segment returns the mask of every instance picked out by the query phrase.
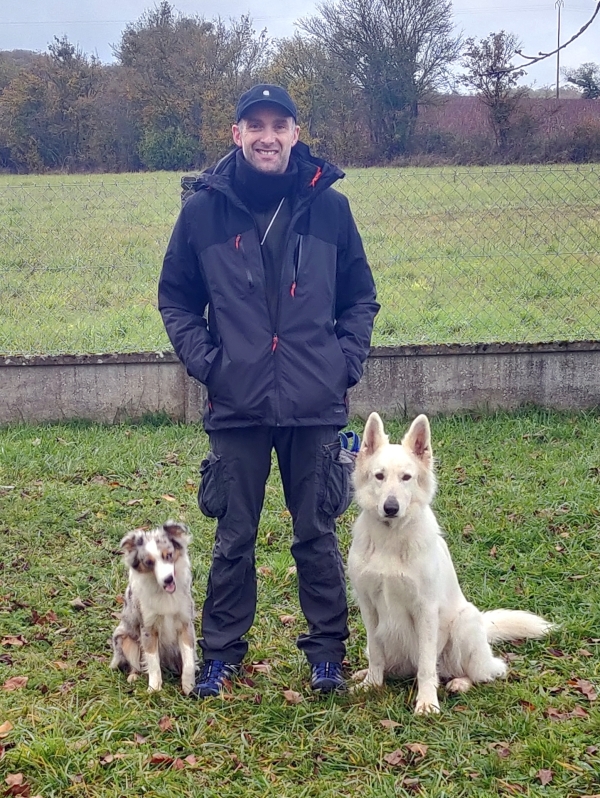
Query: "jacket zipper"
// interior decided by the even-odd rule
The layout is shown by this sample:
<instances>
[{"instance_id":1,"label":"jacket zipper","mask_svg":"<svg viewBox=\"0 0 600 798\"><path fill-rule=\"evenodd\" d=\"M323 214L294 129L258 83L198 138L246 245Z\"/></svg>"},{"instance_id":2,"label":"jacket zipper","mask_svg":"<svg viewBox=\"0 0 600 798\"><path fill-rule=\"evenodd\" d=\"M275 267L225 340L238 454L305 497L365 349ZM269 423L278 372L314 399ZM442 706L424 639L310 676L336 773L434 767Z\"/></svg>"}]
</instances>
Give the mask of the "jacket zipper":
<instances>
[{"instance_id":1,"label":"jacket zipper","mask_svg":"<svg viewBox=\"0 0 600 798\"><path fill-rule=\"evenodd\" d=\"M290 294L294 299L296 291L300 264L302 252L302 246L303 238L300 234L297 244L295 248L294 257L294 267L293 278L290 290Z\"/></svg>"},{"instance_id":2,"label":"jacket zipper","mask_svg":"<svg viewBox=\"0 0 600 798\"><path fill-rule=\"evenodd\" d=\"M246 253L244 244L242 240L242 234L237 234L235 240L235 248L241 252L244 263L244 266L248 283L248 287L252 292L254 289L254 282L251 271L248 265L248 261Z\"/></svg>"}]
</instances>

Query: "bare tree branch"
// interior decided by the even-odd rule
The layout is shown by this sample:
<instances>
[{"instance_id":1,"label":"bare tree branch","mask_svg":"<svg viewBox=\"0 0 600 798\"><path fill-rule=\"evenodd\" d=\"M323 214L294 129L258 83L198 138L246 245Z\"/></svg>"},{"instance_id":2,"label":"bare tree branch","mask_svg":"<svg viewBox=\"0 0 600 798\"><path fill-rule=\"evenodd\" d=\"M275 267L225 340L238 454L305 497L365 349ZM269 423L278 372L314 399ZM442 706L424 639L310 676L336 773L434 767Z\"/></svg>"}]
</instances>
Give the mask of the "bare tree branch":
<instances>
[{"instance_id":1,"label":"bare tree branch","mask_svg":"<svg viewBox=\"0 0 600 798\"><path fill-rule=\"evenodd\" d=\"M584 33L586 29L590 26L596 17L600 12L600 1L599 1L591 18L581 27L579 31L575 34L567 41L552 51L547 53L538 52L538 56L529 56L524 54L519 50L514 51L522 58L528 63L510 68L506 72L514 71L523 67L524 66L529 66L554 55L568 46L575 40Z\"/></svg>"}]
</instances>

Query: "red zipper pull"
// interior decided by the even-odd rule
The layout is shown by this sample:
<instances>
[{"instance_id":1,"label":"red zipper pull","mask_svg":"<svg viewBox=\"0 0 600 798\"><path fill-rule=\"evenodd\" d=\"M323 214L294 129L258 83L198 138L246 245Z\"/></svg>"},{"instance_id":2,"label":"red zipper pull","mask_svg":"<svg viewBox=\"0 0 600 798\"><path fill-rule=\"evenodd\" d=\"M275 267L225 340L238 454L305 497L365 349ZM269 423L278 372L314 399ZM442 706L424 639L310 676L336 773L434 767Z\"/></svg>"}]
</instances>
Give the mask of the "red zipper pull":
<instances>
[{"instance_id":1,"label":"red zipper pull","mask_svg":"<svg viewBox=\"0 0 600 798\"><path fill-rule=\"evenodd\" d=\"M241 234L237 234L235 240L235 246L236 250L239 249L240 245L241 238Z\"/></svg>"},{"instance_id":2,"label":"red zipper pull","mask_svg":"<svg viewBox=\"0 0 600 798\"><path fill-rule=\"evenodd\" d=\"M276 349L278 344L278 336L276 333L273 335L272 342L272 352L275 352Z\"/></svg>"},{"instance_id":3,"label":"red zipper pull","mask_svg":"<svg viewBox=\"0 0 600 798\"><path fill-rule=\"evenodd\" d=\"M294 281L291 286L290 293L292 297L295 297L296 285L296 281Z\"/></svg>"}]
</instances>

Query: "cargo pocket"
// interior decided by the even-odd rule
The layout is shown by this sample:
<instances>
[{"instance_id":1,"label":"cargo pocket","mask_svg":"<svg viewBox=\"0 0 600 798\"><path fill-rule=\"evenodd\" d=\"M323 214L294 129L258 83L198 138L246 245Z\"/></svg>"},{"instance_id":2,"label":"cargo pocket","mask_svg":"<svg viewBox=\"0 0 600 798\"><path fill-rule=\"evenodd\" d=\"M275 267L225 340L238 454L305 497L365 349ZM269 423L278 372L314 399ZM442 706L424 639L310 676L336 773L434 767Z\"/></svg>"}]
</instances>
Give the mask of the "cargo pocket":
<instances>
[{"instance_id":1,"label":"cargo pocket","mask_svg":"<svg viewBox=\"0 0 600 798\"><path fill-rule=\"evenodd\" d=\"M222 518L225 514L227 507L227 497L224 468L221 458L210 451L206 458L201 462L200 469L201 480L198 495L198 502L200 509L204 515L210 518Z\"/></svg>"},{"instance_id":2,"label":"cargo pocket","mask_svg":"<svg viewBox=\"0 0 600 798\"><path fill-rule=\"evenodd\" d=\"M340 447L341 443L337 442L323 446L323 459L322 484L320 494L320 509L328 517L339 517L349 506L352 499L352 473L354 469L354 457L346 450Z\"/></svg>"}]
</instances>

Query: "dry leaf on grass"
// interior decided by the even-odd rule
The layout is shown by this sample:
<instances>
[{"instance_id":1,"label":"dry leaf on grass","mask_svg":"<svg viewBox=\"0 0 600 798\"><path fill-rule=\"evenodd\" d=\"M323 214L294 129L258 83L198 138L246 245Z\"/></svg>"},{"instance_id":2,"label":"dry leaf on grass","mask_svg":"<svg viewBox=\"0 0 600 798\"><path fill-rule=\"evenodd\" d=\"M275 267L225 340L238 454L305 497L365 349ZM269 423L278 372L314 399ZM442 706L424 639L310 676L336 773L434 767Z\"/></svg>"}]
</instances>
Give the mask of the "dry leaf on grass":
<instances>
[{"instance_id":1,"label":"dry leaf on grass","mask_svg":"<svg viewBox=\"0 0 600 798\"><path fill-rule=\"evenodd\" d=\"M10 646L19 647L27 645L27 641L23 635L9 635L2 638L1 643L2 646Z\"/></svg>"},{"instance_id":2,"label":"dry leaf on grass","mask_svg":"<svg viewBox=\"0 0 600 798\"><path fill-rule=\"evenodd\" d=\"M7 737L10 732L14 728L12 723L9 721L4 721L0 726L0 739Z\"/></svg>"},{"instance_id":3,"label":"dry leaf on grass","mask_svg":"<svg viewBox=\"0 0 600 798\"><path fill-rule=\"evenodd\" d=\"M283 625L291 625L295 623L296 619L297 618L293 615L280 615L280 620Z\"/></svg>"},{"instance_id":4,"label":"dry leaf on grass","mask_svg":"<svg viewBox=\"0 0 600 798\"><path fill-rule=\"evenodd\" d=\"M163 716L158 723L159 728L163 731L167 731L173 729L173 722L171 718L167 716Z\"/></svg>"},{"instance_id":5,"label":"dry leaf on grass","mask_svg":"<svg viewBox=\"0 0 600 798\"><path fill-rule=\"evenodd\" d=\"M402 766L407 764L407 762L403 749L399 748L394 751L388 755L384 756L384 761L393 766Z\"/></svg>"},{"instance_id":6,"label":"dry leaf on grass","mask_svg":"<svg viewBox=\"0 0 600 798\"><path fill-rule=\"evenodd\" d=\"M293 704L297 704L301 703L303 699L301 694L292 690L286 690L282 692L287 703Z\"/></svg>"},{"instance_id":7,"label":"dry leaf on grass","mask_svg":"<svg viewBox=\"0 0 600 798\"><path fill-rule=\"evenodd\" d=\"M548 769L541 769L537 772L536 776L539 780L542 786L545 786L551 782L553 778L553 772Z\"/></svg>"},{"instance_id":8,"label":"dry leaf on grass","mask_svg":"<svg viewBox=\"0 0 600 798\"><path fill-rule=\"evenodd\" d=\"M389 719L382 719L384 720L380 720L380 724L385 728L393 729L394 728L399 727L401 724L393 720Z\"/></svg>"},{"instance_id":9,"label":"dry leaf on grass","mask_svg":"<svg viewBox=\"0 0 600 798\"><path fill-rule=\"evenodd\" d=\"M24 688L27 684L29 678L25 676L15 676L8 679L3 685L2 689L7 692L16 690Z\"/></svg>"}]
</instances>

